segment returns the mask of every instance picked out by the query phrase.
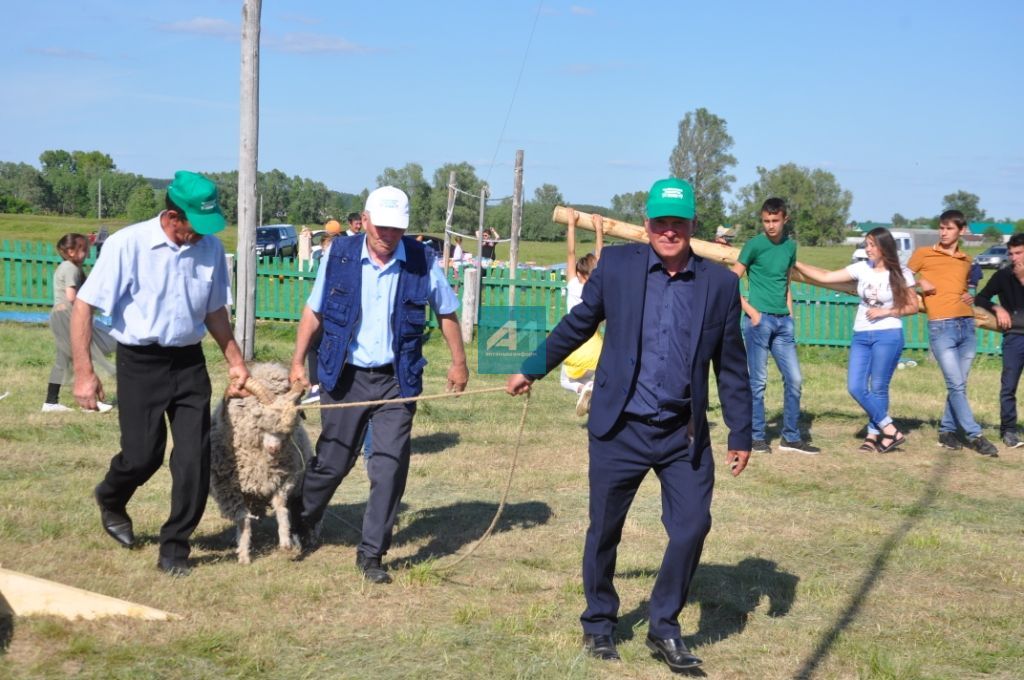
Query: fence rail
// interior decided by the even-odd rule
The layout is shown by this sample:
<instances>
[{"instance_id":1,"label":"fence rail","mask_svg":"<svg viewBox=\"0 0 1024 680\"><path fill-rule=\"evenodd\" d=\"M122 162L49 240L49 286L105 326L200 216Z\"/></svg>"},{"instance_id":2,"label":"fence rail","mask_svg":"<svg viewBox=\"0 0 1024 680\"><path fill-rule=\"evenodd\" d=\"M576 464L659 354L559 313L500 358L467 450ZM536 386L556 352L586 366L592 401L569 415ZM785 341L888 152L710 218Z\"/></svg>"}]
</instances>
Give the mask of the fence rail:
<instances>
[{"instance_id":1,"label":"fence rail","mask_svg":"<svg viewBox=\"0 0 1024 680\"><path fill-rule=\"evenodd\" d=\"M52 245L45 243L6 241L0 247L0 304L12 308L49 308L53 301L52 280L54 271L61 259ZM849 346L852 339L852 328L858 302L856 297L801 283L792 284L797 344L844 347ZM480 306L509 306L510 290L515 289L514 306L543 306L547 319L547 330L553 329L565 312L565 285L560 272L537 270L518 270L513 280L507 267L484 268L481 281ZM315 269L300 270L297 263L285 260L264 259L259 261L257 270L255 315L258 320L298 321L315 277ZM927 318L919 314L904 318L905 347L909 350L928 349ZM977 351L986 354L1000 354L1002 334L987 330L979 330ZM449 281L458 291L462 279L457 272L449 272ZM95 257L91 256L84 262L87 269L94 263Z\"/></svg>"}]
</instances>

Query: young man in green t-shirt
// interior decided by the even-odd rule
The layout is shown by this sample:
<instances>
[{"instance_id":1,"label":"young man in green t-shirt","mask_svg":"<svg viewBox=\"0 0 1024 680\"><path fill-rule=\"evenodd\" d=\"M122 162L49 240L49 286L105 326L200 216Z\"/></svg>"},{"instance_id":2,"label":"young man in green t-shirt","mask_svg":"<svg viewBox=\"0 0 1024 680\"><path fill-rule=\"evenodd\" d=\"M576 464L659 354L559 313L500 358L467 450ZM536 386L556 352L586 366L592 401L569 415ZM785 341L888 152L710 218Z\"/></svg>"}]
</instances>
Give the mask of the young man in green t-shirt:
<instances>
[{"instance_id":1,"label":"young man in green t-shirt","mask_svg":"<svg viewBox=\"0 0 1024 680\"><path fill-rule=\"evenodd\" d=\"M792 297L789 285L790 271L796 260L796 243L785 234L785 226L788 216L784 200L770 197L762 204L761 219L764 231L745 244L733 269L738 276L748 275L749 296L740 298L745 315L742 321L753 400L752 438L754 452L771 453L766 437L766 423L764 401L769 353L773 357L784 381L783 429L780 450L816 455L821 451L804 440L798 428L802 380L796 349L792 309Z\"/></svg>"}]
</instances>

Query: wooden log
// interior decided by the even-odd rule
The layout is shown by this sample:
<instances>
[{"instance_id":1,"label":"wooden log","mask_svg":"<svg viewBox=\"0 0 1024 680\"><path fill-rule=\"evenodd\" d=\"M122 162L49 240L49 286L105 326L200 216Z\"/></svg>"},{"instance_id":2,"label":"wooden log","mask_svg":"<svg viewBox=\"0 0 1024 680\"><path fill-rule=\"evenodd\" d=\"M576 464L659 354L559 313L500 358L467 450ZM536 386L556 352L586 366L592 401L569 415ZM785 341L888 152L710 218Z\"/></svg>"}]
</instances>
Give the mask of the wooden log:
<instances>
[{"instance_id":1,"label":"wooden log","mask_svg":"<svg viewBox=\"0 0 1024 680\"><path fill-rule=\"evenodd\" d=\"M15 616L40 615L59 616L68 619L94 619L107 616L125 616L147 620L176 620L182 618L175 614L66 585L0 568L0 599L4 599Z\"/></svg>"},{"instance_id":2,"label":"wooden log","mask_svg":"<svg viewBox=\"0 0 1024 680\"><path fill-rule=\"evenodd\" d=\"M740 252L737 248L693 238L691 242L691 249L699 256L730 268L736 261ZM647 231L644 227L609 218L603 218L603 234L636 242L648 243ZM856 283L826 283L804 276L794 268L791 272L791 280L805 283L856 296ZM973 307L976 326L995 331L999 331L994 315L979 307ZM592 231L596 231L590 214L578 211L577 227ZM555 206L552 219L556 223L564 225L568 223L568 208L563 206ZM919 313L924 313L924 302L918 294L918 305Z\"/></svg>"}]
</instances>

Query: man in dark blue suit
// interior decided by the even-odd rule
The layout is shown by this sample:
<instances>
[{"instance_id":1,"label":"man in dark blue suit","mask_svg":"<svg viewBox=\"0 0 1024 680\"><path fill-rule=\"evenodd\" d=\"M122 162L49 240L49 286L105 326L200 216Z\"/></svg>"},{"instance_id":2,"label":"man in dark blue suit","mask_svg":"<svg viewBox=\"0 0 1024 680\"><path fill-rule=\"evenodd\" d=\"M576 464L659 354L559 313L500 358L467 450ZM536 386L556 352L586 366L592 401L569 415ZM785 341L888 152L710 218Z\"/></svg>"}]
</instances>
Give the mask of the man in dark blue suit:
<instances>
[{"instance_id":1,"label":"man in dark blue suit","mask_svg":"<svg viewBox=\"0 0 1024 680\"><path fill-rule=\"evenodd\" d=\"M693 189L686 181L672 178L655 182L648 197L645 225L650 244L632 244L605 248L598 266L583 289L582 301L552 331L545 344L546 374L596 332L600 322L607 321L603 348L596 373L589 420L590 520L583 557L583 579L587 608L581 617L586 651L604 660L619 660L613 637L620 602L613 584L617 548L628 509L643 478L652 469L662 482L662 519L670 539L650 598L648 647L674 670L693 669L702 663L682 642L678 620L710 526L714 469L707 418L709 367L714 367L724 420L729 429L727 462L734 477L746 467L751 446L751 398L745 353L740 330L740 300L737 275L693 254L690 247L695 215ZM510 375L506 391L521 395L540 375Z\"/></svg>"}]
</instances>

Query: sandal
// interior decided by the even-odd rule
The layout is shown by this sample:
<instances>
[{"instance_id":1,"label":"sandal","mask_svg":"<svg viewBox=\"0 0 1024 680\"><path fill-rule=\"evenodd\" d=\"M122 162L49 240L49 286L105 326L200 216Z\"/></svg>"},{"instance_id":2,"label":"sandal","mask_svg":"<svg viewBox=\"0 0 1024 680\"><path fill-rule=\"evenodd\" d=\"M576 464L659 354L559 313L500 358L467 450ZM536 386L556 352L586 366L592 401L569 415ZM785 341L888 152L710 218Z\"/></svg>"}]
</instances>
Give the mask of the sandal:
<instances>
[{"instance_id":1,"label":"sandal","mask_svg":"<svg viewBox=\"0 0 1024 680\"><path fill-rule=\"evenodd\" d=\"M862 452L870 453L874 453L878 452L878 443L877 439L868 436L860 446L858 450Z\"/></svg>"},{"instance_id":2,"label":"sandal","mask_svg":"<svg viewBox=\"0 0 1024 680\"><path fill-rule=\"evenodd\" d=\"M895 449L906 443L906 436L897 429L891 435L881 434L877 446L878 453L886 453Z\"/></svg>"}]
</instances>

